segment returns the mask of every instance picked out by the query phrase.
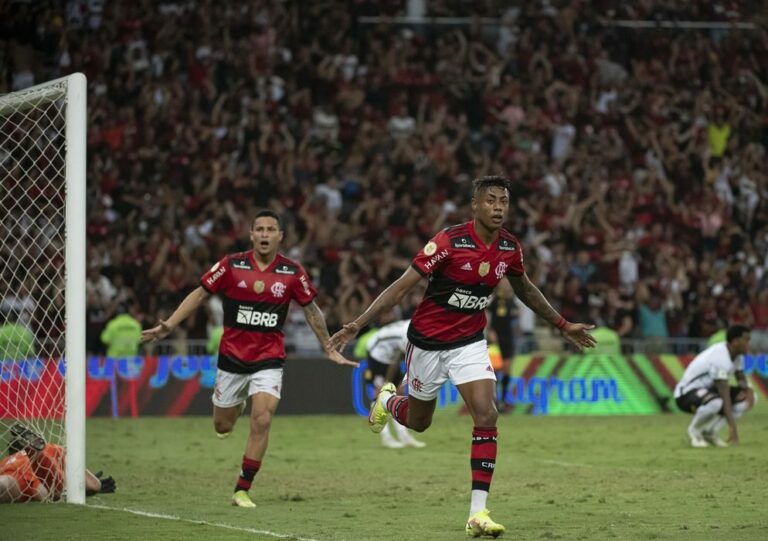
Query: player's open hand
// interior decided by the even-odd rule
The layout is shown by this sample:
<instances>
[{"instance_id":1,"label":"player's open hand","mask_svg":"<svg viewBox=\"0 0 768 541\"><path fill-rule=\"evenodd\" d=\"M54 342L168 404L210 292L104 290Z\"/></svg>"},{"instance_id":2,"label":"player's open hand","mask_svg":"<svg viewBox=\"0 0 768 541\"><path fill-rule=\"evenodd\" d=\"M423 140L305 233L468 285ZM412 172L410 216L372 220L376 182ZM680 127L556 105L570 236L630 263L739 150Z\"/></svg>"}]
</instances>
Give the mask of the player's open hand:
<instances>
[{"instance_id":1,"label":"player's open hand","mask_svg":"<svg viewBox=\"0 0 768 541\"><path fill-rule=\"evenodd\" d=\"M336 350L333 349L326 353L327 358L333 362L340 365L346 365L355 367L359 367L359 363L354 361L349 360L342 355Z\"/></svg>"},{"instance_id":2,"label":"player's open hand","mask_svg":"<svg viewBox=\"0 0 768 541\"><path fill-rule=\"evenodd\" d=\"M343 328L330 337L328 344L329 349L340 351L356 336L359 331L358 325L353 322L344 325Z\"/></svg>"},{"instance_id":3,"label":"player's open hand","mask_svg":"<svg viewBox=\"0 0 768 541\"><path fill-rule=\"evenodd\" d=\"M93 475L95 475L99 480L101 484L100 493L114 493L116 489L116 484L114 479L110 476L104 477L102 470Z\"/></svg>"},{"instance_id":4,"label":"player's open hand","mask_svg":"<svg viewBox=\"0 0 768 541\"><path fill-rule=\"evenodd\" d=\"M149 329L143 330L141 334L141 341L143 342L160 340L166 337L171 333L172 329L167 324L167 323L161 320L159 325Z\"/></svg>"},{"instance_id":5,"label":"player's open hand","mask_svg":"<svg viewBox=\"0 0 768 541\"><path fill-rule=\"evenodd\" d=\"M569 323L562 329L562 336L581 350L594 347L597 343L595 339L588 331L595 328L595 325L590 325L578 323Z\"/></svg>"}]
</instances>

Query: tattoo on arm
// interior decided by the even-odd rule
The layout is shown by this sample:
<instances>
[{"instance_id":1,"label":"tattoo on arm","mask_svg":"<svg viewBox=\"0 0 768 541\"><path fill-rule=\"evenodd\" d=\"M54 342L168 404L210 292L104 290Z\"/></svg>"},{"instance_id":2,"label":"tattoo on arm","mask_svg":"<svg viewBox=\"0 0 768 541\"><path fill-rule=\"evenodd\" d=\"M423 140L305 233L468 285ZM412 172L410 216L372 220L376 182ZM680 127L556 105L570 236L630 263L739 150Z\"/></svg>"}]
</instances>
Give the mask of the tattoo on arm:
<instances>
[{"instance_id":1,"label":"tattoo on arm","mask_svg":"<svg viewBox=\"0 0 768 541\"><path fill-rule=\"evenodd\" d=\"M304 314L307 322L320 342L321 346L325 350L327 341L330 339L326 322L323 314L321 310L313 300L307 305L303 307Z\"/></svg>"},{"instance_id":2,"label":"tattoo on arm","mask_svg":"<svg viewBox=\"0 0 768 541\"><path fill-rule=\"evenodd\" d=\"M555 327L561 319L560 315L550 304L541 292L530 280L526 273L519 277L510 277L509 280L516 294L521 301L539 316Z\"/></svg>"}]
</instances>

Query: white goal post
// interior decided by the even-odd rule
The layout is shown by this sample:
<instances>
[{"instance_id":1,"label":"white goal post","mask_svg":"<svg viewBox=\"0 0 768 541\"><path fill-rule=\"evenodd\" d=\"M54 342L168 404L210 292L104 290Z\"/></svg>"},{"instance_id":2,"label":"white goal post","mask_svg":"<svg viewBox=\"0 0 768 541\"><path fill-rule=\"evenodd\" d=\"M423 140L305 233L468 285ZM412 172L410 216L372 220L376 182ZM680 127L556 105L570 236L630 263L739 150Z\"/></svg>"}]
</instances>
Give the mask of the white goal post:
<instances>
[{"instance_id":1,"label":"white goal post","mask_svg":"<svg viewBox=\"0 0 768 541\"><path fill-rule=\"evenodd\" d=\"M0 364L0 460L7 455L11 441L18 441L19 430L28 429L42 435L47 442L65 447L64 479L53 475L57 488L40 492L48 500L58 499L63 491L69 503L84 503L85 497L86 245L86 77L77 73L0 97ZM14 499L29 499L34 487L25 486L26 493Z\"/></svg>"}]
</instances>

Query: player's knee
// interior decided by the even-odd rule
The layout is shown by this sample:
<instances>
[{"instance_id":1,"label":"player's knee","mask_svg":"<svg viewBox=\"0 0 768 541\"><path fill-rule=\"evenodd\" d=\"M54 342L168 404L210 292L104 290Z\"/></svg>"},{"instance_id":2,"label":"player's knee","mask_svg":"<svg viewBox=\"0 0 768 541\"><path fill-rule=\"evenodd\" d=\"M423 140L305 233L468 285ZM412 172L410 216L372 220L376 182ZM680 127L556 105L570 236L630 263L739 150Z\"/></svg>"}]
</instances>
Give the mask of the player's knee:
<instances>
[{"instance_id":1,"label":"player's knee","mask_svg":"<svg viewBox=\"0 0 768 541\"><path fill-rule=\"evenodd\" d=\"M233 430L234 423L232 421L224 419L214 419L214 428L217 434L227 434Z\"/></svg>"},{"instance_id":2,"label":"player's knee","mask_svg":"<svg viewBox=\"0 0 768 541\"><path fill-rule=\"evenodd\" d=\"M250 426L251 424L251 432L256 433L263 433L268 431L271 425L272 415L268 412L264 412L260 413L254 413L251 417Z\"/></svg>"},{"instance_id":3,"label":"player's knee","mask_svg":"<svg viewBox=\"0 0 768 541\"><path fill-rule=\"evenodd\" d=\"M738 416L742 415L748 411L752 407L750 403L746 401L740 401L733 404L733 410Z\"/></svg>"},{"instance_id":4,"label":"player's knee","mask_svg":"<svg viewBox=\"0 0 768 541\"><path fill-rule=\"evenodd\" d=\"M498 411L494 406L481 412L475 411L474 422L476 426L489 427L497 426L496 425L498 417Z\"/></svg>"},{"instance_id":5,"label":"player's knee","mask_svg":"<svg viewBox=\"0 0 768 541\"><path fill-rule=\"evenodd\" d=\"M425 418L409 419L409 424L408 428L416 432L420 433L425 431L431 426L432 420L430 416L429 418Z\"/></svg>"}]
</instances>

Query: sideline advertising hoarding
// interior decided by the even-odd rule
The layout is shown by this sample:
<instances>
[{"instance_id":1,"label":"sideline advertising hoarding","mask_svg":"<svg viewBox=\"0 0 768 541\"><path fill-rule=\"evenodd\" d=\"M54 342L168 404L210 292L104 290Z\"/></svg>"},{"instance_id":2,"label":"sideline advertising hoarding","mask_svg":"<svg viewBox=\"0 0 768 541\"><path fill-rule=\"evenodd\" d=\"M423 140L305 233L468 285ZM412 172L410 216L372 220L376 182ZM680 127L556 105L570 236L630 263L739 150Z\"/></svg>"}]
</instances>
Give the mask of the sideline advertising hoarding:
<instances>
[{"instance_id":1,"label":"sideline advertising hoarding","mask_svg":"<svg viewBox=\"0 0 768 541\"><path fill-rule=\"evenodd\" d=\"M514 414L549 415L643 415L677 411L672 395L675 385L693 356L689 355L552 355L518 355L512 362L512 380L505 397ZM87 359L86 415L122 417L145 415L175 416L188 414L207 415L211 412L211 395L216 373L216 358L212 356L168 355L113 359L93 356ZM283 396L278 414L366 414L374 390L365 383L366 361L354 370L333 364L322 358L288 358L284 377ZM0 418L60 417L63 413L63 380L64 363L57 360L30 359L21 361L1 361L0 366ZM768 371L765 354L745 356L745 371L756 391L768 400ZM438 407L449 407L461 401L456 388L446 383L438 396Z\"/></svg>"}]
</instances>

